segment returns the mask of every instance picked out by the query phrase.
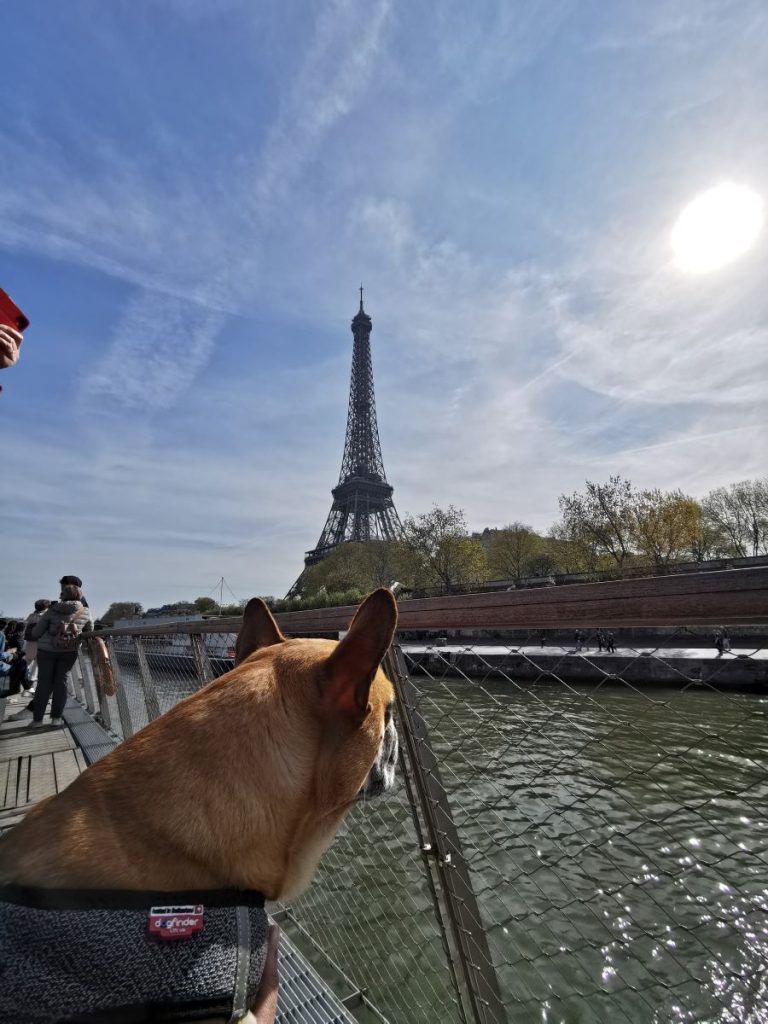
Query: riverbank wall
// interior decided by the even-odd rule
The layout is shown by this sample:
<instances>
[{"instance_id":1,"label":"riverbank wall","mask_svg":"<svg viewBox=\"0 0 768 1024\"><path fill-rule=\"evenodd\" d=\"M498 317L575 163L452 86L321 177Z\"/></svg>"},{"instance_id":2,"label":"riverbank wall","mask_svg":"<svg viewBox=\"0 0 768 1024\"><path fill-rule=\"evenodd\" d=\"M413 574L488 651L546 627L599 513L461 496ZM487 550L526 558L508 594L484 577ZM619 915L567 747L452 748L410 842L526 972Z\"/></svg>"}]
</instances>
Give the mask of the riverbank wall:
<instances>
[{"instance_id":1,"label":"riverbank wall","mask_svg":"<svg viewBox=\"0 0 768 1024\"><path fill-rule=\"evenodd\" d=\"M722 658L673 657L657 653L638 653L631 656L589 652L540 651L523 653L517 652L499 653L478 648L464 651L437 648L424 651L407 650L405 654L409 669L414 675L427 675L439 678L453 672L475 679L503 681L504 675L514 682L622 685L684 687L768 693L768 660L752 658L748 655L726 655Z\"/></svg>"}]
</instances>

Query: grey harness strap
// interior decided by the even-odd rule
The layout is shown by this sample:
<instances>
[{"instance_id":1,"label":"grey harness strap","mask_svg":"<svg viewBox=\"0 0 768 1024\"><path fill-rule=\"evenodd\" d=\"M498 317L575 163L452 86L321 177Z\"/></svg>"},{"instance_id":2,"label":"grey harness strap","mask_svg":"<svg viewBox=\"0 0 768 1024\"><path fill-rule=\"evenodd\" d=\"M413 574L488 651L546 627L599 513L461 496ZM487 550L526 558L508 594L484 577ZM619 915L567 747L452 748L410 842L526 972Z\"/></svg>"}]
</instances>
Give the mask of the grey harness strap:
<instances>
[{"instance_id":1,"label":"grey harness strap","mask_svg":"<svg viewBox=\"0 0 768 1024\"><path fill-rule=\"evenodd\" d=\"M241 891L144 892L36 889L0 886L0 1022L19 1024L96 1024L107 1022L167 1021L217 1016L235 1023L246 1014L257 993L265 963L268 922L262 893Z\"/></svg>"},{"instance_id":2,"label":"grey harness strap","mask_svg":"<svg viewBox=\"0 0 768 1024\"><path fill-rule=\"evenodd\" d=\"M236 907L237 926L237 939L238 943L232 1013L229 1024L234 1024L243 1018L249 1009L248 990L248 968L250 960L250 928L247 908L240 906Z\"/></svg>"}]
</instances>

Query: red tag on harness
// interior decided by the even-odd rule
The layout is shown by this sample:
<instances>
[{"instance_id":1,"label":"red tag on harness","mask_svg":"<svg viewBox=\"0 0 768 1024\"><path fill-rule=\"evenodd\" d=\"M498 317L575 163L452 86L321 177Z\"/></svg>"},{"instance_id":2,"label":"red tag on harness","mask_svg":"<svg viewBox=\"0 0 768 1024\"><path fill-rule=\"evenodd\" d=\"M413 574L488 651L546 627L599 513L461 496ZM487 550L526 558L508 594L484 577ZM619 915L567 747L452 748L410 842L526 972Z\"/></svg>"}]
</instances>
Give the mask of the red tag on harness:
<instances>
[{"instance_id":1,"label":"red tag on harness","mask_svg":"<svg viewBox=\"0 0 768 1024\"><path fill-rule=\"evenodd\" d=\"M203 929L203 919L204 909L202 905L184 905L180 906L172 906L154 907L150 908L148 929L150 934L155 935L162 939L173 939L188 938Z\"/></svg>"}]
</instances>

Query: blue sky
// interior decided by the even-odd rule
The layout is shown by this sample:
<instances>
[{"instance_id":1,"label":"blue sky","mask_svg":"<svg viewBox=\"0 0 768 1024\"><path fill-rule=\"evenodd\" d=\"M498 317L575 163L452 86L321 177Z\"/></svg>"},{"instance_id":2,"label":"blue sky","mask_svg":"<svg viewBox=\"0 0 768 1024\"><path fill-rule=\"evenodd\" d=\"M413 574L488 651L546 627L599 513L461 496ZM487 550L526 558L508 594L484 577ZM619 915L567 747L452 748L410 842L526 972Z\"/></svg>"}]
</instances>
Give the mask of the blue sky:
<instances>
[{"instance_id":1,"label":"blue sky","mask_svg":"<svg viewBox=\"0 0 768 1024\"><path fill-rule=\"evenodd\" d=\"M768 194L768 12L760 2L615 3L482 0L254 3L250 0L27 0L3 7L0 76L0 282L32 320L19 366L3 374L0 427L4 450L0 610L17 613L54 588L60 573L79 573L97 611L118 598L153 604L208 592L223 574L238 597L286 591L323 526L341 459L357 285L366 285L383 455L400 515L454 502L475 529L520 519L545 529L557 515L557 495L618 471L642 486L680 487L693 494L766 471L766 239L739 261L710 275L684 275L672 265L668 234L681 208L699 191L726 179Z\"/></svg>"}]
</instances>

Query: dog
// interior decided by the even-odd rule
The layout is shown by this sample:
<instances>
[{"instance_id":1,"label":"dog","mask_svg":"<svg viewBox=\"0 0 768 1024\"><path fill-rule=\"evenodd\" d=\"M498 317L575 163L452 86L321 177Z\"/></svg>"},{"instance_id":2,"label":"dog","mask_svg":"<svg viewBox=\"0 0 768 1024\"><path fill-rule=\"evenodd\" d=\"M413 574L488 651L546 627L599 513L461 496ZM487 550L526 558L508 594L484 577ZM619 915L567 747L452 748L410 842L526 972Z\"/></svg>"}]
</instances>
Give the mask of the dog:
<instances>
[{"instance_id":1,"label":"dog","mask_svg":"<svg viewBox=\"0 0 768 1024\"><path fill-rule=\"evenodd\" d=\"M397 753L393 688L380 666L396 629L397 607L391 592L380 588L359 606L346 636L339 642L320 639L286 639L262 599L250 600L236 644L235 668L171 709L86 770L60 794L40 802L0 843L0 885L69 890L254 891L273 901L293 898L308 885L350 806L362 795L373 797L393 788Z\"/></svg>"}]
</instances>

